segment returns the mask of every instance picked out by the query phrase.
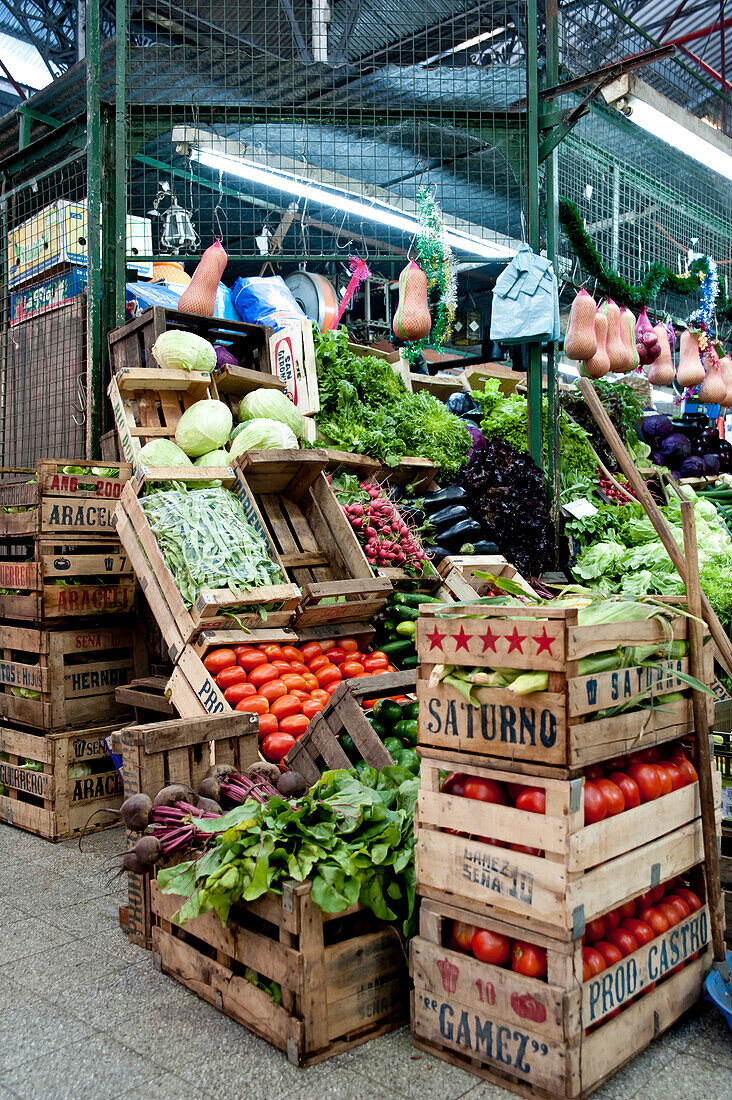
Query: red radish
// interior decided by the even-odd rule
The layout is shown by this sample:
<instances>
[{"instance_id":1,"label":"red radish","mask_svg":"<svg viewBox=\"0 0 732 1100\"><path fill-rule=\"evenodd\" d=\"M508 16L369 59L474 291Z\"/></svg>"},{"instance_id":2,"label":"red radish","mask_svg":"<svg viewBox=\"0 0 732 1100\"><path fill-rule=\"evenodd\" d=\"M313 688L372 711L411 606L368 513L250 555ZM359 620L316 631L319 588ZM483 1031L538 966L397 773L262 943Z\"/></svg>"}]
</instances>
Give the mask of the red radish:
<instances>
[{"instance_id":1,"label":"red radish","mask_svg":"<svg viewBox=\"0 0 732 1100\"><path fill-rule=\"evenodd\" d=\"M218 238L203 254L188 286L179 299L178 310L204 316L213 317L215 312L215 302L218 286L228 261L227 255Z\"/></svg>"}]
</instances>

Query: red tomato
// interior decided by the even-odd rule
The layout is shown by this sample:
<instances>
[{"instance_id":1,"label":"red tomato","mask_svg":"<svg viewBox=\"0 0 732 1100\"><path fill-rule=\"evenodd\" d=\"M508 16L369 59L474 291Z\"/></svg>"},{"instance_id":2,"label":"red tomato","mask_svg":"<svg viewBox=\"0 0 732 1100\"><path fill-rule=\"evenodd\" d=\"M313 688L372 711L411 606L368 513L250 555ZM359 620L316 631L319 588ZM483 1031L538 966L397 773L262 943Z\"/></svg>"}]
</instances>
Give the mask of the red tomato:
<instances>
[{"instance_id":1,"label":"red tomato","mask_svg":"<svg viewBox=\"0 0 732 1100\"><path fill-rule=\"evenodd\" d=\"M270 662L277 671L279 676L292 673L292 666L290 662L280 659L275 658Z\"/></svg>"},{"instance_id":2,"label":"red tomato","mask_svg":"<svg viewBox=\"0 0 732 1100\"><path fill-rule=\"evenodd\" d=\"M631 933L620 927L610 931L607 936L607 941L615 945L621 952L624 957L630 954L638 948L639 944Z\"/></svg>"},{"instance_id":3,"label":"red tomato","mask_svg":"<svg viewBox=\"0 0 732 1100\"><path fill-rule=\"evenodd\" d=\"M686 785L690 785L698 781L698 776L694 765L682 755L674 755L672 761L680 770L685 780Z\"/></svg>"},{"instance_id":4,"label":"red tomato","mask_svg":"<svg viewBox=\"0 0 732 1100\"><path fill-rule=\"evenodd\" d=\"M627 773L637 784L642 804L659 798L662 789L661 778L654 764L641 763L632 763L628 766Z\"/></svg>"},{"instance_id":5,"label":"red tomato","mask_svg":"<svg viewBox=\"0 0 732 1100\"><path fill-rule=\"evenodd\" d=\"M594 947L583 947L583 981L587 981L590 977L595 976L603 971L607 965L601 953ZM584 975L584 966L586 966L589 972L587 976Z\"/></svg>"},{"instance_id":6,"label":"red tomato","mask_svg":"<svg viewBox=\"0 0 732 1100\"><path fill-rule=\"evenodd\" d=\"M320 689L316 689L311 692L311 699L321 702L325 704L329 702L330 697L329 693L324 690Z\"/></svg>"},{"instance_id":7,"label":"red tomato","mask_svg":"<svg viewBox=\"0 0 732 1100\"><path fill-rule=\"evenodd\" d=\"M361 662L364 668L365 672L384 672L388 669L389 663L387 657L374 657L366 655Z\"/></svg>"},{"instance_id":8,"label":"red tomato","mask_svg":"<svg viewBox=\"0 0 732 1100\"><path fill-rule=\"evenodd\" d=\"M592 976L592 972L588 963L588 962L583 960L583 975L582 979L583 983L589 981Z\"/></svg>"},{"instance_id":9,"label":"red tomato","mask_svg":"<svg viewBox=\"0 0 732 1100\"><path fill-rule=\"evenodd\" d=\"M673 905L680 914L680 920L683 920L690 915L692 909L685 899L676 893L674 893L667 896L664 900L664 904Z\"/></svg>"},{"instance_id":10,"label":"red tomato","mask_svg":"<svg viewBox=\"0 0 732 1100\"><path fill-rule=\"evenodd\" d=\"M224 691L224 698L230 705L235 707L242 699L257 695L257 689L253 685L243 682L234 685Z\"/></svg>"},{"instance_id":11,"label":"red tomato","mask_svg":"<svg viewBox=\"0 0 732 1100\"><path fill-rule=\"evenodd\" d=\"M633 759L635 762L656 763L660 760L660 753L657 746L650 746L633 754Z\"/></svg>"},{"instance_id":12,"label":"red tomato","mask_svg":"<svg viewBox=\"0 0 732 1100\"><path fill-rule=\"evenodd\" d=\"M266 663L255 668L249 674L249 682L259 687L272 680L279 678L277 669L273 664Z\"/></svg>"},{"instance_id":13,"label":"red tomato","mask_svg":"<svg viewBox=\"0 0 732 1100\"><path fill-rule=\"evenodd\" d=\"M607 807L607 816L610 817L622 813L625 809L625 798L622 789L613 781L605 776L595 781L597 786L603 795L605 799Z\"/></svg>"},{"instance_id":14,"label":"red tomato","mask_svg":"<svg viewBox=\"0 0 732 1100\"><path fill-rule=\"evenodd\" d=\"M625 809L628 810L636 807L640 805L641 801L639 789L637 783L628 775L624 772L620 771L612 771L609 777L620 789L624 797Z\"/></svg>"},{"instance_id":15,"label":"red tomato","mask_svg":"<svg viewBox=\"0 0 732 1100\"><path fill-rule=\"evenodd\" d=\"M277 699L287 694L288 690L283 680L278 678L278 679L271 680L262 685L259 693L271 703Z\"/></svg>"},{"instance_id":16,"label":"red tomato","mask_svg":"<svg viewBox=\"0 0 732 1100\"><path fill-rule=\"evenodd\" d=\"M621 924L620 929L626 931L633 936L640 947L654 939L656 934L652 927L648 923L636 918L632 917L627 919Z\"/></svg>"},{"instance_id":17,"label":"red tomato","mask_svg":"<svg viewBox=\"0 0 732 1100\"><path fill-rule=\"evenodd\" d=\"M306 671L305 673L297 673L302 676L302 678L305 683L305 691L312 692L318 688L318 682L315 676Z\"/></svg>"},{"instance_id":18,"label":"red tomato","mask_svg":"<svg viewBox=\"0 0 732 1100\"><path fill-rule=\"evenodd\" d=\"M356 677L363 676L364 672L366 671L363 664L354 660L348 659L339 665L343 678L348 679Z\"/></svg>"},{"instance_id":19,"label":"red tomato","mask_svg":"<svg viewBox=\"0 0 732 1100\"><path fill-rule=\"evenodd\" d=\"M335 681L335 680L325 685L324 689L327 693L330 698L334 693L339 687L342 682L341 680Z\"/></svg>"},{"instance_id":20,"label":"red tomato","mask_svg":"<svg viewBox=\"0 0 732 1100\"><path fill-rule=\"evenodd\" d=\"M302 663L302 655L300 651L293 646L286 645L281 647L282 659L291 663L295 662L298 663Z\"/></svg>"},{"instance_id":21,"label":"red tomato","mask_svg":"<svg viewBox=\"0 0 732 1100\"><path fill-rule=\"evenodd\" d=\"M259 695L244 697L234 708L238 711L242 711L262 715L267 713L269 709L269 703L266 699Z\"/></svg>"},{"instance_id":22,"label":"red tomato","mask_svg":"<svg viewBox=\"0 0 732 1100\"><path fill-rule=\"evenodd\" d=\"M653 905L653 902L650 891L638 896L635 900L635 913L637 915L643 910Z\"/></svg>"},{"instance_id":23,"label":"red tomato","mask_svg":"<svg viewBox=\"0 0 732 1100\"><path fill-rule=\"evenodd\" d=\"M585 781L584 788L584 822L586 826L603 820L607 815L607 804L604 796L602 792L594 781Z\"/></svg>"},{"instance_id":24,"label":"red tomato","mask_svg":"<svg viewBox=\"0 0 732 1100\"><path fill-rule=\"evenodd\" d=\"M295 744L295 738L289 734L278 732L267 735L262 742L261 746L261 750L266 759L271 762L278 763L283 759Z\"/></svg>"},{"instance_id":25,"label":"red tomato","mask_svg":"<svg viewBox=\"0 0 732 1100\"><path fill-rule=\"evenodd\" d=\"M284 655L280 646L273 643L261 645L261 650L265 653L271 663L275 660L285 660Z\"/></svg>"},{"instance_id":26,"label":"red tomato","mask_svg":"<svg viewBox=\"0 0 732 1100\"><path fill-rule=\"evenodd\" d=\"M473 935L479 930L474 926L461 922L454 921L452 927L452 938L459 948L465 951L470 951Z\"/></svg>"},{"instance_id":27,"label":"red tomato","mask_svg":"<svg viewBox=\"0 0 732 1100\"><path fill-rule=\"evenodd\" d=\"M302 713L309 719L311 719L324 708L324 703L312 699L308 699L302 702Z\"/></svg>"},{"instance_id":28,"label":"red tomato","mask_svg":"<svg viewBox=\"0 0 732 1100\"><path fill-rule=\"evenodd\" d=\"M293 714L279 718L279 731L296 737L305 732L309 724L310 719L305 715L301 713L299 714Z\"/></svg>"},{"instance_id":29,"label":"red tomato","mask_svg":"<svg viewBox=\"0 0 732 1100\"><path fill-rule=\"evenodd\" d=\"M589 945L599 940L602 940L606 929L606 923L604 917L599 917L589 922L585 928L585 940Z\"/></svg>"},{"instance_id":30,"label":"red tomato","mask_svg":"<svg viewBox=\"0 0 732 1100\"><path fill-rule=\"evenodd\" d=\"M260 666L267 664L267 660L266 655L255 649L249 649L248 651L239 653L237 659L240 666L248 672Z\"/></svg>"},{"instance_id":31,"label":"red tomato","mask_svg":"<svg viewBox=\"0 0 732 1100\"><path fill-rule=\"evenodd\" d=\"M214 650L207 654L203 661L205 668L215 676L228 667L234 666L237 662L236 655L232 649L225 648Z\"/></svg>"},{"instance_id":32,"label":"red tomato","mask_svg":"<svg viewBox=\"0 0 732 1100\"><path fill-rule=\"evenodd\" d=\"M657 766L662 768L671 778L672 789L676 790L686 785L686 780L679 766L673 761L664 761Z\"/></svg>"},{"instance_id":33,"label":"red tomato","mask_svg":"<svg viewBox=\"0 0 732 1100\"><path fill-rule=\"evenodd\" d=\"M508 795L501 784L491 779L480 778L471 776L465 781L463 792L464 797L502 805L509 805Z\"/></svg>"},{"instance_id":34,"label":"red tomato","mask_svg":"<svg viewBox=\"0 0 732 1100\"><path fill-rule=\"evenodd\" d=\"M545 949L515 939L512 943L511 962L513 971L529 976L539 978L547 977L547 959Z\"/></svg>"},{"instance_id":35,"label":"red tomato","mask_svg":"<svg viewBox=\"0 0 732 1100\"><path fill-rule=\"evenodd\" d=\"M302 662L291 662L290 667L291 673L303 676L307 676L310 675L307 665Z\"/></svg>"},{"instance_id":36,"label":"red tomato","mask_svg":"<svg viewBox=\"0 0 732 1100\"><path fill-rule=\"evenodd\" d=\"M289 691L295 688L303 691L307 691L307 685L304 677L297 674L288 673L282 675L281 679Z\"/></svg>"},{"instance_id":37,"label":"red tomato","mask_svg":"<svg viewBox=\"0 0 732 1100\"><path fill-rule=\"evenodd\" d=\"M673 927L683 919L683 915L675 904L665 899L658 903L656 907L659 913L667 920L669 927Z\"/></svg>"},{"instance_id":38,"label":"red tomato","mask_svg":"<svg viewBox=\"0 0 732 1100\"><path fill-rule=\"evenodd\" d=\"M289 693L301 700L301 702L311 701L310 693L304 691L297 688L291 688Z\"/></svg>"},{"instance_id":39,"label":"red tomato","mask_svg":"<svg viewBox=\"0 0 732 1100\"><path fill-rule=\"evenodd\" d=\"M603 766L606 774L608 774L613 771L623 771L628 761L628 757L622 755L613 758L605 762Z\"/></svg>"},{"instance_id":40,"label":"red tomato","mask_svg":"<svg viewBox=\"0 0 732 1100\"><path fill-rule=\"evenodd\" d=\"M348 655L344 649L337 644L327 651L327 656L331 663L339 665L348 659Z\"/></svg>"},{"instance_id":41,"label":"red tomato","mask_svg":"<svg viewBox=\"0 0 732 1100\"><path fill-rule=\"evenodd\" d=\"M471 948L475 957L483 962L503 967L508 965L511 957L511 942L508 937L488 930L478 929L474 934L471 941Z\"/></svg>"},{"instance_id":42,"label":"red tomato","mask_svg":"<svg viewBox=\"0 0 732 1100\"><path fill-rule=\"evenodd\" d=\"M669 758L675 758L678 756L691 762L691 756L688 749L684 745L681 741L670 744Z\"/></svg>"},{"instance_id":43,"label":"red tomato","mask_svg":"<svg viewBox=\"0 0 732 1100\"><path fill-rule=\"evenodd\" d=\"M622 919L619 911L617 909L611 911L603 916L606 924L606 933L613 929L618 928Z\"/></svg>"},{"instance_id":44,"label":"red tomato","mask_svg":"<svg viewBox=\"0 0 732 1100\"><path fill-rule=\"evenodd\" d=\"M505 785L511 799L515 803L517 798L523 791L527 789L525 785L511 782L507 782Z\"/></svg>"},{"instance_id":45,"label":"red tomato","mask_svg":"<svg viewBox=\"0 0 732 1100\"><path fill-rule=\"evenodd\" d=\"M660 935L669 929L669 923L665 915L660 912L656 907L650 906L643 910L639 914L639 919L649 925L653 930L656 935Z\"/></svg>"},{"instance_id":46,"label":"red tomato","mask_svg":"<svg viewBox=\"0 0 732 1100\"><path fill-rule=\"evenodd\" d=\"M250 645L241 645L239 646L234 646L233 648L235 653L238 661L240 656L257 651L255 648Z\"/></svg>"},{"instance_id":47,"label":"red tomato","mask_svg":"<svg viewBox=\"0 0 732 1100\"><path fill-rule=\"evenodd\" d=\"M670 774L668 773L663 765L659 763L655 763L651 766L655 767L657 773L660 779L661 785L661 797L671 793L673 789L673 786Z\"/></svg>"},{"instance_id":48,"label":"red tomato","mask_svg":"<svg viewBox=\"0 0 732 1100\"><path fill-rule=\"evenodd\" d=\"M335 640L331 639L329 640L325 640L320 643L323 654L329 652L336 644Z\"/></svg>"},{"instance_id":49,"label":"red tomato","mask_svg":"<svg viewBox=\"0 0 732 1100\"><path fill-rule=\"evenodd\" d=\"M326 654L320 653L308 662L308 669L312 674L316 674L319 669L331 664Z\"/></svg>"},{"instance_id":50,"label":"red tomato","mask_svg":"<svg viewBox=\"0 0 732 1100\"><path fill-rule=\"evenodd\" d=\"M534 856L540 856L543 854L543 850L536 848L522 845L514 843L510 843L508 846L510 850L515 851ZM493 843L499 844L501 842L494 841Z\"/></svg>"},{"instance_id":51,"label":"red tomato","mask_svg":"<svg viewBox=\"0 0 732 1100\"><path fill-rule=\"evenodd\" d=\"M655 905L663 898L666 891L666 884L659 884L651 889L650 893L651 897L651 904Z\"/></svg>"},{"instance_id":52,"label":"red tomato","mask_svg":"<svg viewBox=\"0 0 732 1100\"><path fill-rule=\"evenodd\" d=\"M217 686L223 691L232 686L238 683L244 683L247 679L247 674L245 670L237 665L226 667L215 678Z\"/></svg>"},{"instance_id":53,"label":"red tomato","mask_svg":"<svg viewBox=\"0 0 732 1100\"><path fill-rule=\"evenodd\" d=\"M586 779L591 780L596 780L600 778L605 774L602 766L598 764L594 764L585 768L584 774Z\"/></svg>"},{"instance_id":54,"label":"red tomato","mask_svg":"<svg viewBox=\"0 0 732 1100\"><path fill-rule=\"evenodd\" d=\"M339 645L345 652L351 654L359 652L359 645L355 638L345 638L340 641Z\"/></svg>"},{"instance_id":55,"label":"red tomato","mask_svg":"<svg viewBox=\"0 0 732 1100\"><path fill-rule=\"evenodd\" d=\"M287 694L274 701L270 709L276 716L280 722L284 718L291 715L302 713L302 701L292 694Z\"/></svg>"},{"instance_id":56,"label":"red tomato","mask_svg":"<svg viewBox=\"0 0 732 1100\"><path fill-rule=\"evenodd\" d=\"M593 946L600 955L603 960L605 968L612 966L623 958L623 954L615 944L607 940L602 940L596 942Z\"/></svg>"},{"instance_id":57,"label":"red tomato","mask_svg":"<svg viewBox=\"0 0 732 1100\"><path fill-rule=\"evenodd\" d=\"M537 814L545 814L546 794L544 789L531 787L525 787L516 800L516 807L525 811Z\"/></svg>"},{"instance_id":58,"label":"red tomato","mask_svg":"<svg viewBox=\"0 0 732 1100\"><path fill-rule=\"evenodd\" d=\"M696 893L685 887L680 887L676 889L675 894L685 901L691 912L697 911L702 908L702 902Z\"/></svg>"},{"instance_id":59,"label":"red tomato","mask_svg":"<svg viewBox=\"0 0 732 1100\"><path fill-rule=\"evenodd\" d=\"M270 713L267 713L259 716L259 739L260 741L269 734L277 732L278 728L278 722L276 717Z\"/></svg>"},{"instance_id":60,"label":"red tomato","mask_svg":"<svg viewBox=\"0 0 732 1100\"><path fill-rule=\"evenodd\" d=\"M635 900L630 900L618 907L617 906L617 911L620 915L622 920L624 920L633 917L635 913Z\"/></svg>"},{"instance_id":61,"label":"red tomato","mask_svg":"<svg viewBox=\"0 0 732 1100\"><path fill-rule=\"evenodd\" d=\"M322 654L322 649L320 643L312 641L314 642L309 642L299 648L300 658L306 664L314 658Z\"/></svg>"},{"instance_id":62,"label":"red tomato","mask_svg":"<svg viewBox=\"0 0 732 1100\"><path fill-rule=\"evenodd\" d=\"M450 772L441 785L441 792L451 794L457 796L463 796L465 782L469 777L464 773Z\"/></svg>"},{"instance_id":63,"label":"red tomato","mask_svg":"<svg viewBox=\"0 0 732 1100\"><path fill-rule=\"evenodd\" d=\"M342 681L342 675L338 666L332 665L328 662L323 666L319 668L315 671L315 675L318 682L323 688L327 688L328 684L339 683Z\"/></svg>"}]
</instances>

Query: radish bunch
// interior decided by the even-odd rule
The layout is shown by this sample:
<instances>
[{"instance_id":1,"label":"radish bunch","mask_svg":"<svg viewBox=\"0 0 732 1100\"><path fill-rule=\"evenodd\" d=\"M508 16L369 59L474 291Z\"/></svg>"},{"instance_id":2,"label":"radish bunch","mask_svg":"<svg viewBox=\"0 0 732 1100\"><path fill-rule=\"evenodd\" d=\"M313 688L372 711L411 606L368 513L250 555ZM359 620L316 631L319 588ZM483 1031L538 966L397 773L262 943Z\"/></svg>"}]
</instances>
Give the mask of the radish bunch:
<instances>
[{"instance_id":1,"label":"radish bunch","mask_svg":"<svg viewBox=\"0 0 732 1100\"><path fill-rule=\"evenodd\" d=\"M369 481L361 481L359 487L358 499L342 505L342 509L363 546L367 559L372 566L383 568L393 566L420 573L427 555L417 536L379 485Z\"/></svg>"}]
</instances>

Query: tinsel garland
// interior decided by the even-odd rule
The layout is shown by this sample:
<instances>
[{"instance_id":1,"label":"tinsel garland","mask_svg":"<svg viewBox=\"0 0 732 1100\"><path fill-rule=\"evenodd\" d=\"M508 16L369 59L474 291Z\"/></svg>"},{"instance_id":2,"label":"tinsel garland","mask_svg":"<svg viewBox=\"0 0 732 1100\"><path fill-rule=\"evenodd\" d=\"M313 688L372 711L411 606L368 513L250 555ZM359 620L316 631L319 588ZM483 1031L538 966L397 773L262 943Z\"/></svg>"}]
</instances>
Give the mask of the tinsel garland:
<instances>
[{"instance_id":1,"label":"tinsel garland","mask_svg":"<svg viewBox=\"0 0 732 1100\"><path fill-rule=\"evenodd\" d=\"M436 289L439 294L435 307L432 328L429 338L405 344L405 354L411 365L416 362L423 348L429 345L439 350L450 339L457 307L457 283L456 264L452 251L446 241L444 221L440 206L431 187L423 186L417 190L416 205L420 227L414 243L415 260L426 274L428 282L428 293Z\"/></svg>"},{"instance_id":2,"label":"tinsel garland","mask_svg":"<svg viewBox=\"0 0 732 1100\"><path fill-rule=\"evenodd\" d=\"M717 278L716 265L706 257L693 261L689 266L689 273L680 277L660 263L651 264L643 281L639 286L632 286L603 263L585 228L576 205L567 198L559 197L559 218L561 226L584 270L591 275L606 294L635 311L653 302L661 290L684 296L698 295L701 283L703 295L716 284L716 304L711 302L717 317L732 321L732 301L727 297L725 285Z\"/></svg>"}]
</instances>

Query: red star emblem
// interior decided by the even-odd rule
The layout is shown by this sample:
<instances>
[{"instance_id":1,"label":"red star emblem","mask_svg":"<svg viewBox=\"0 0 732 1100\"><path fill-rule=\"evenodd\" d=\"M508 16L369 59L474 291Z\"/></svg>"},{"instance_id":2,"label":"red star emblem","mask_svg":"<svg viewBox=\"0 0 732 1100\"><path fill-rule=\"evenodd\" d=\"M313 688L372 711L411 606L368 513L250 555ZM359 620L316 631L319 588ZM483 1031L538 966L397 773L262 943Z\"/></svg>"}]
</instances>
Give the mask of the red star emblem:
<instances>
[{"instance_id":1,"label":"red star emblem","mask_svg":"<svg viewBox=\"0 0 732 1100\"><path fill-rule=\"evenodd\" d=\"M556 639L548 635L545 627L544 626L542 635L534 638L535 643L537 647L537 655L546 650L551 657L552 653L552 645Z\"/></svg>"},{"instance_id":2,"label":"red star emblem","mask_svg":"<svg viewBox=\"0 0 732 1100\"><path fill-rule=\"evenodd\" d=\"M463 627L461 626L459 631L454 637L456 651L463 647L467 652L469 648L468 642L474 636L470 635L467 635Z\"/></svg>"},{"instance_id":3,"label":"red star emblem","mask_svg":"<svg viewBox=\"0 0 732 1100\"><path fill-rule=\"evenodd\" d=\"M433 632L426 635L431 644L430 647L432 649L436 648L443 649L443 640L445 636L438 632L436 627Z\"/></svg>"},{"instance_id":4,"label":"red star emblem","mask_svg":"<svg viewBox=\"0 0 732 1100\"><path fill-rule=\"evenodd\" d=\"M514 650L517 650L523 653L523 641L526 640L526 636L519 635L516 626L511 635L505 635L508 644L508 653L510 653Z\"/></svg>"},{"instance_id":5,"label":"red star emblem","mask_svg":"<svg viewBox=\"0 0 732 1100\"><path fill-rule=\"evenodd\" d=\"M483 643L483 653L487 652L489 648L494 652L496 652L496 643L499 637L500 636L495 634L488 628L486 633L480 636Z\"/></svg>"}]
</instances>

